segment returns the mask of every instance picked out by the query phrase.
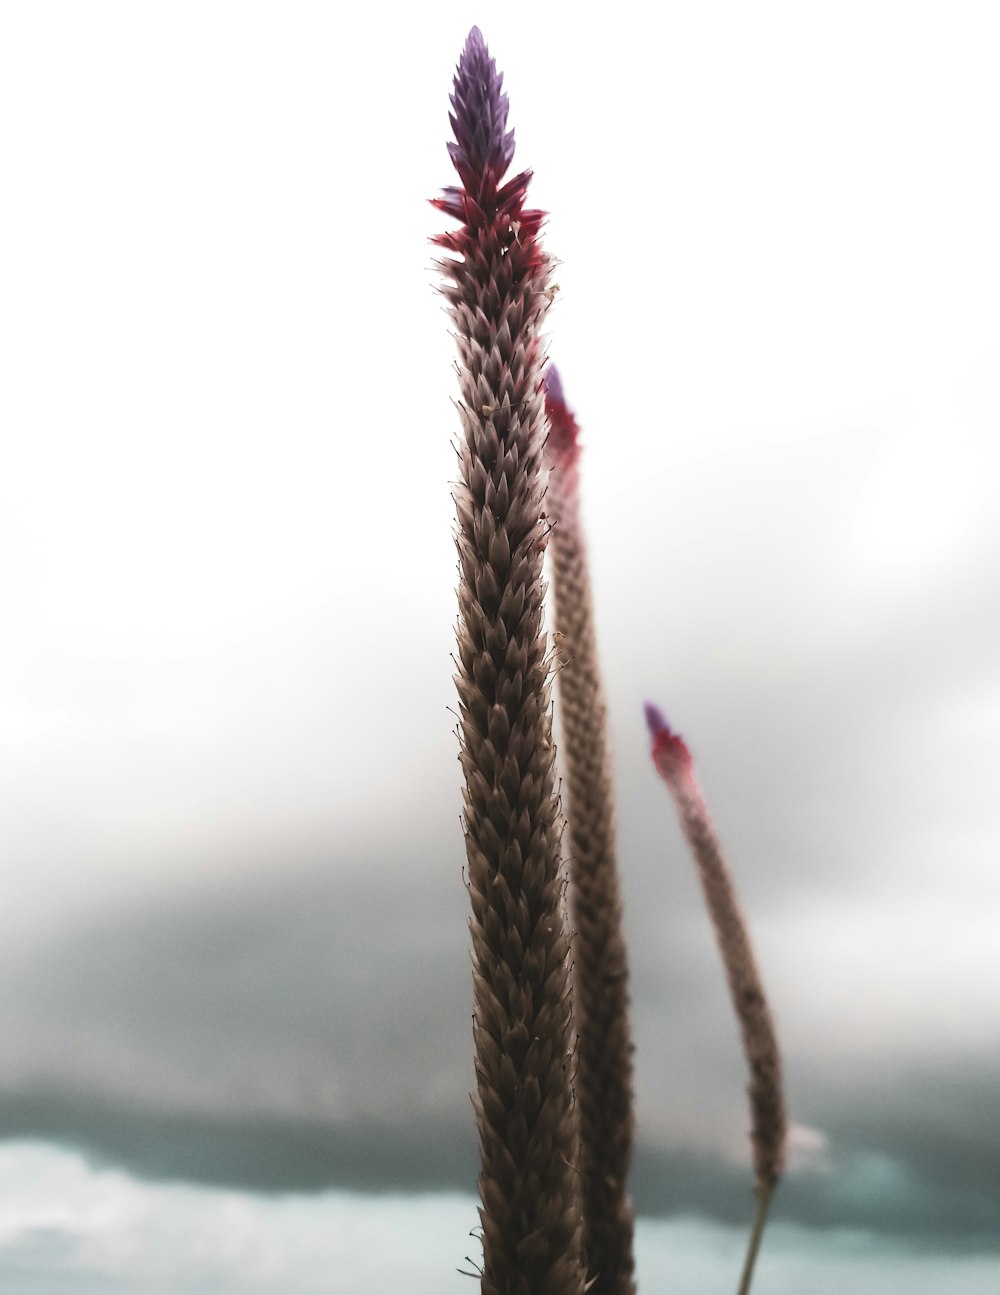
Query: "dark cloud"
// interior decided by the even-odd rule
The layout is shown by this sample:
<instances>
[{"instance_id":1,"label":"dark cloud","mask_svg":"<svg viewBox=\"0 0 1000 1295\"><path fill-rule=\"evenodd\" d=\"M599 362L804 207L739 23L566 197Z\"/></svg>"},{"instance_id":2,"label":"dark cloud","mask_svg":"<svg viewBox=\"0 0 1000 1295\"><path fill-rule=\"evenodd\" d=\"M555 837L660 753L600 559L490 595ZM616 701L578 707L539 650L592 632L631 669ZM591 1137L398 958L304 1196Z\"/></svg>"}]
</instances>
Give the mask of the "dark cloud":
<instances>
[{"instance_id":1,"label":"dark cloud","mask_svg":"<svg viewBox=\"0 0 1000 1295\"><path fill-rule=\"evenodd\" d=\"M251 871L239 884L208 883L178 897L119 911L61 937L29 963L7 964L2 1000L9 1078L0 1097L0 1136L44 1138L78 1147L145 1177L231 1185L272 1192L344 1187L373 1191L472 1187L476 1173L471 1088L470 979L460 864L455 853L345 869L319 866ZM793 1037L786 1051L792 1114L826 1133L831 1151L822 1172L792 1174L782 1189L777 1214L809 1225L863 1227L946 1240L990 1234L1000 1172L992 1072L971 1063L957 1074L949 1061L859 1073L824 1072ZM635 1174L636 1204L645 1213L700 1212L731 1223L746 1220L750 1169L740 1160L745 1124L743 1067L714 950L694 891L673 913L657 903L653 923L637 904L631 911L641 1139ZM690 1149L698 1144L728 1148L731 1157Z\"/></svg>"},{"instance_id":2,"label":"dark cloud","mask_svg":"<svg viewBox=\"0 0 1000 1295\"><path fill-rule=\"evenodd\" d=\"M471 975L465 942L466 902L459 861L420 857L347 870L330 867L270 868L103 917L69 933L10 970L1 997L9 1046L9 1070L69 1088L114 1092L126 1100L184 1109L275 1111L317 1119L401 1121L452 1108L468 1087L466 1059Z\"/></svg>"},{"instance_id":3,"label":"dark cloud","mask_svg":"<svg viewBox=\"0 0 1000 1295\"><path fill-rule=\"evenodd\" d=\"M874 1151L908 1166L943 1203L977 1194L989 1202L995 1218L1000 1198L1000 1123L997 1119L996 1071L976 1062L960 1069L951 1058L931 1057L920 1066L902 1074L880 1071L885 1084L861 1087L858 1081L834 1089L815 1076L809 1106L817 1112L833 1144L856 1156Z\"/></svg>"},{"instance_id":4,"label":"dark cloud","mask_svg":"<svg viewBox=\"0 0 1000 1295\"><path fill-rule=\"evenodd\" d=\"M81 1149L98 1163L120 1165L140 1178L247 1189L270 1194L344 1188L367 1192L449 1190L471 1190L477 1172L472 1120L427 1121L390 1126L363 1124L344 1126L300 1119L171 1113L54 1092L4 1094L0 1102L0 1135L10 1138L42 1138ZM817 1228L848 1228L892 1234L935 1247L975 1245L979 1250L1000 1249L995 1223L995 1160L993 1182L945 1182L940 1172L922 1176L912 1160L858 1147L843 1154L821 1174L791 1174L782 1184L774 1208L774 1218ZM697 1213L728 1224L746 1224L754 1207L747 1169L681 1150L657 1151L641 1146L636 1157L632 1185L638 1212L649 1217Z\"/></svg>"},{"instance_id":5,"label":"dark cloud","mask_svg":"<svg viewBox=\"0 0 1000 1295\"><path fill-rule=\"evenodd\" d=\"M339 1187L364 1191L466 1189L475 1181L476 1157L470 1119L463 1129L457 1120L411 1121L389 1126L363 1122L341 1125L313 1120L246 1115L218 1116L195 1112L166 1112L134 1103L110 1102L108 1098L39 1090L0 1096L0 1135L6 1138L42 1138L81 1149L97 1161L121 1165L137 1176L153 1180L171 1180L248 1189L268 1193L303 1192Z\"/></svg>"},{"instance_id":6,"label":"dark cloud","mask_svg":"<svg viewBox=\"0 0 1000 1295\"><path fill-rule=\"evenodd\" d=\"M996 1193L984 1187L944 1188L940 1183L921 1177L907 1161L861 1149L840 1154L823 1174L791 1174L781 1183L773 1207L774 1218L815 1228L846 1228L900 1235L939 1248L948 1244L959 1250L974 1242L979 1248L1000 1250L1000 1239L996 1231ZM752 1215L753 1199L746 1172L711 1158L688 1153L639 1151L633 1176L636 1205L645 1214L699 1213L728 1223L746 1224Z\"/></svg>"}]
</instances>

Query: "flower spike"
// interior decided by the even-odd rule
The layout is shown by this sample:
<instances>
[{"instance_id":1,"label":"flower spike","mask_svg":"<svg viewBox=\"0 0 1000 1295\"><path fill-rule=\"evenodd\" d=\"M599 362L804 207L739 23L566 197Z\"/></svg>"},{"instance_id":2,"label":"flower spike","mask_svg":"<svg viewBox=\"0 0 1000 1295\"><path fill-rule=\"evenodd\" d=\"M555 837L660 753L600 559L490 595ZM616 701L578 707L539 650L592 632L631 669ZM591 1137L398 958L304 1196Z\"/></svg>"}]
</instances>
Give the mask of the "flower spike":
<instances>
[{"instance_id":1,"label":"flower spike","mask_svg":"<svg viewBox=\"0 0 1000 1295\"><path fill-rule=\"evenodd\" d=\"M692 757L685 743L671 728L659 707L647 702L644 712L652 738L652 761L671 792L696 863L705 899L723 960L732 1001L740 1027L744 1052L750 1072L751 1135L758 1205L738 1294L746 1295L772 1194L783 1169L787 1128L780 1055L775 1030L746 925L722 851L721 845L694 777Z\"/></svg>"},{"instance_id":2,"label":"flower spike","mask_svg":"<svg viewBox=\"0 0 1000 1295\"><path fill-rule=\"evenodd\" d=\"M581 1169L587 1261L594 1278L594 1295L634 1295L633 1212L627 1189L634 1131L631 1028L629 1020L628 971L615 843L613 782L607 730L607 711L596 641L588 557L580 512L578 425L566 403L559 372L550 364L545 377L545 401L549 427L546 454L550 470L546 509L554 524L550 544L555 634L560 666L557 674L569 836L569 898L574 927L574 1000L578 1037L577 1093L581 1127Z\"/></svg>"},{"instance_id":3,"label":"flower spike","mask_svg":"<svg viewBox=\"0 0 1000 1295\"><path fill-rule=\"evenodd\" d=\"M472 914L476 1114L481 1155L482 1295L583 1295L585 1283L578 1177L578 1123L572 1086L572 1026L568 937L562 912L561 821L555 787L542 581L545 542L541 324L549 304L549 262L536 240L543 213L523 210L529 172L500 185L513 155L513 133L506 130L507 98L480 31L472 29L459 64L452 97L455 142L448 147L462 186L449 188L434 205L463 224L435 241L456 255L441 262L459 353L460 479L455 491L459 561L458 687L468 885Z\"/></svg>"}]
</instances>

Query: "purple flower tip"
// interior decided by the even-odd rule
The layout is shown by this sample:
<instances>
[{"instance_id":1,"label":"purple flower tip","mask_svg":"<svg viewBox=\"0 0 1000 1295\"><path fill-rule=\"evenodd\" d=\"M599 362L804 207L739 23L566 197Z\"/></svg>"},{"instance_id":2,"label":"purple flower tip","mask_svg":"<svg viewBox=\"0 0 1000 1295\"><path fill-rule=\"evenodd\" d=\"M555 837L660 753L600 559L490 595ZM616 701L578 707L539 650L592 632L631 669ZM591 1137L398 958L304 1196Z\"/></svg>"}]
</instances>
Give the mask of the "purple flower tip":
<instances>
[{"instance_id":1,"label":"purple flower tip","mask_svg":"<svg viewBox=\"0 0 1000 1295\"><path fill-rule=\"evenodd\" d=\"M480 30L474 26L470 31L457 68L451 101L454 112L449 115L456 141L448 146L453 162L466 185L472 177L482 177L488 170L496 181L508 170L514 152L514 132L506 130L509 99L502 92L503 77L497 70Z\"/></svg>"},{"instance_id":2,"label":"purple flower tip","mask_svg":"<svg viewBox=\"0 0 1000 1295\"><path fill-rule=\"evenodd\" d=\"M652 737L656 737L664 733L671 734L670 726L661 709L653 703L646 702L644 708L646 722Z\"/></svg>"},{"instance_id":3,"label":"purple flower tip","mask_svg":"<svg viewBox=\"0 0 1000 1295\"><path fill-rule=\"evenodd\" d=\"M550 363L545 374L545 394L548 400L565 405L564 393L560 377L556 366Z\"/></svg>"},{"instance_id":4,"label":"purple flower tip","mask_svg":"<svg viewBox=\"0 0 1000 1295\"><path fill-rule=\"evenodd\" d=\"M664 714L655 704L647 702L645 706L645 716L652 740L652 756L655 766L662 776L671 784L676 779L690 775L692 768L692 759L689 749L681 737L673 732Z\"/></svg>"},{"instance_id":5,"label":"purple flower tip","mask_svg":"<svg viewBox=\"0 0 1000 1295\"><path fill-rule=\"evenodd\" d=\"M564 469L576 463L580 452L579 439L579 427L575 417L567 406L559 373L554 364L549 364L544 377L544 387L545 407L549 425L549 433L546 443L546 454L551 467Z\"/></svg>"}]
</instances>

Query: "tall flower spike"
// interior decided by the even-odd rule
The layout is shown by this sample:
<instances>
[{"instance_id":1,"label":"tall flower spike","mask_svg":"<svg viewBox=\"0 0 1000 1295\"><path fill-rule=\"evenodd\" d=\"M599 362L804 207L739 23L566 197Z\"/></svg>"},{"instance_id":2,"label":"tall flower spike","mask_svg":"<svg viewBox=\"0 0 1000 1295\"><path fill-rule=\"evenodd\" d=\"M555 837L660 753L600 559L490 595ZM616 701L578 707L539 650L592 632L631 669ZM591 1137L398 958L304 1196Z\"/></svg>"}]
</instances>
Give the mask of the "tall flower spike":
<instances>
[{"instance_id":1,"label":"tall flower spike","mask_svg":"<svg viewBox=\"0 0 1000 1295\"><path fill-rule=\"evenodd\" d=\"M673 795L684 831L695 858L705 898L720 949L750 1071L751 1132L758 1205L738 1295L749 1290L753 1267L772 1194L783 1168L787 1127L780 1058L775 1031L748 933L715 829L693 774L693 761L685 742L673 732L660 709L648 702L644 711L652 739L653 763Z\"/></svg>"},{"instance_id":2,"label":"tall flower spike","mask_svg":"<svg viewBox=\"0 0 1000 1295\"><path fill-rule=\"evenodd\" d=\"M459 567L458 686L473 957L477 1119L481 1154L480 1192L483 1235L482 1295L583 1295L584 1280L577 1168L578 1134L571 1080L571 1015L567 934L563 925L559 813L555 794L546 651L542 622L542 566L545 547L540 327L547 307L548 261L536 241L543 213L523 209L527 173L500 187L514 150L500 78L478 30L472 29L455 76L452 159L463 183L434 204L463 222L461 228L434 241L457 255L440 262L458 340L463 436L456 500Z\"/></svg>"},{"instance_id":3,"label":"tall flower spike","mask_svg":"<svg viewBox=\"0 0 1000 1295\"><path fill-rule=\"evenodd\" d=\"M546 453L550 471L546 509L554 524L550 543L555 609L555 635L560 666L558 681L569 833L570 900L574 926L574 1005L579 1044L577 1091L580 1114L586 1257L595 1295L630 1295L634 1291L633 1214L626 1187L633 1140L632 1046L628 1012L627 963L615 851L613 796L606 714L594 629L589 569L579 508L579 451L577 422L566 404L558 372L551 364L546 373L546 409L549 425Z\"/></svg>"}]
</instances>

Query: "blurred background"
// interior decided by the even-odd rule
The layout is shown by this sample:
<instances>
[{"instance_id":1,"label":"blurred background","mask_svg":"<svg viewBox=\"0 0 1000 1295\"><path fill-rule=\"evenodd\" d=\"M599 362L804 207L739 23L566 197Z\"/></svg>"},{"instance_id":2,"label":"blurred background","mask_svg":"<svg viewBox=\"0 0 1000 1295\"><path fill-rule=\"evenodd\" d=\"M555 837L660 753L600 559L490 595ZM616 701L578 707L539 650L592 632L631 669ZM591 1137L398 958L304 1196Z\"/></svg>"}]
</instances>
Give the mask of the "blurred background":
<instances>
[{"instance_id":1,"label":"blurred background","mask_svg":"<svg viewBox=\"0 0 1000 1295\"><path fill-rule=\"evenodd\" d=\"M988 3L674 4L596 12L516 1L338 10L324 4L58 3L7 4L0 17L0 353L0 617L0 1274L9 1291L58 1292L467 1291L476 1253L469 958L453 676L455 353L427 238L449 224L425 202L454 177L445 148L450 81L469 27L478 22L506 79L520 167L531 166L560 292L549 318L550 351L584 431L583 498L611 713L637 1049L639 1282L731 1289L752 1204L743 1063L712 935L666 790L650 768L641 703L655 699L690 744L750 919L786 1058L794 1147L757 1277L767 1291L995 1292L1000 1282L1000 978L997 757L1000 734L1000 201L996 8Z\"/></svg>"}]
</instances>

